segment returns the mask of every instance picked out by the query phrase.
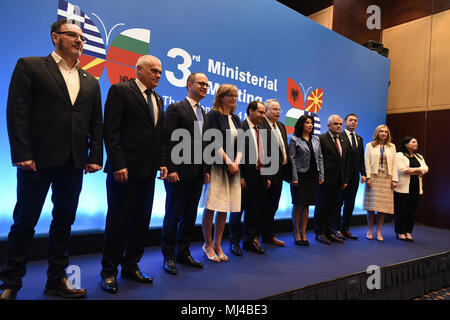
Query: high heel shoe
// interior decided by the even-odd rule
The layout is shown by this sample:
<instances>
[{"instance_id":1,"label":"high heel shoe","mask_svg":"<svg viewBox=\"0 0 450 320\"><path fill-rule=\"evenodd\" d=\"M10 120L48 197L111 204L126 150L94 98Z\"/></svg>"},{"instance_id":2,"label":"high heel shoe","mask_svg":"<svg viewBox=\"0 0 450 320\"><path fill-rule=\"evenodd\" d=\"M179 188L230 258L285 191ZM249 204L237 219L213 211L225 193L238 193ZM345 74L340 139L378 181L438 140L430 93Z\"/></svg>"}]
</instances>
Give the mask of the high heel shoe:
<instances>
[{"instance_id":1,"label":"high heel shoe","mask_svg":"<svg viewBox=\"0 0 450 320\"><path fill-rule=\"evenodd\" d=\"M366 235L366 238L369 240L373 240L373 232L372 231L368 231Z\"/></svg>"},{"instance_id":2,"label":"high heel shoe","mask_svg":"<svg viewBox=\"0 0 450 320\"><path fill-rule=\"evenodd\" d=\"M295 231L293 231L293 235L294 241L296 245L303 245L303 242L301 237L300 235L300 240L296 240L296 236Z\"/></svg>"},{"instance_id":3,"label":"high heel shoe","mask_svg":"<svg viewBox=\"0 0 450 320\"><path fill-rule=\"evenodd\" d=\"M217 252L217 255L219 259L222 263L222 261L224 262L228 261L228 256L226 256L221 248L220 249L214 248L215 252Z\"/></svg>"},{"instance_id":4,"label":"high heel shoe","mask_svg":"<svg viewBox=\"0 0 450 320\"><path fill-rule=\"evenodd\" d=\"M382 242L384 242L384 240L381 234L381 232L377 232L376 239L377 237L377 241Z\"/></svg>"},{"instance_id":5,"label":"high heel shoe","mask_svg":"<svg viewBox=\"0 0 450 320\"><path fill-rule=\"evenodd\" d=\"M400 234L400 235L396 233L396 238L402 241L406 241L406 236L404 234Z\"/></svg>"},{"instance_id":6,"label":"high heel shoe","mask_svg":"<svg viewBox=\"0 0 450 320\"><path fill-rule=\"evenodd\" d=\"M406 239L406 241L413 242L414 242L414 241L410 233L406 233L405 235Z\"/></svg>"},{"instance_id":7,"label":"high heel shoe","mask_svg":"<svg viewBox=\"0 0 450 320\"><path fill-rule=\"evenodd\" d=\"M213 262L220 262L221 260L217 255L214 250L213 248L206 249L205 246L202 246L202 251L203 249L204 254L208 259L209 260Z\"/></svg>"}]
</instances>

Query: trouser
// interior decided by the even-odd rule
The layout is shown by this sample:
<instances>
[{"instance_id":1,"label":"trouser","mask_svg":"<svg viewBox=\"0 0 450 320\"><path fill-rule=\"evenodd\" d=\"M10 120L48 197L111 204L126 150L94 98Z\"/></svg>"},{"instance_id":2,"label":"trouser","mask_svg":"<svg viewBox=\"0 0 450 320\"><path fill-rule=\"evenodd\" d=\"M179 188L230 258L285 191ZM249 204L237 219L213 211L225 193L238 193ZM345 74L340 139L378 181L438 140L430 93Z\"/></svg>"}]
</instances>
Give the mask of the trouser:
<instances>
[{"instance_id":1,"label":"trouser","mask_svg":"<svg viewBox=\"0 0 450 320\"><path fill-rule=\"evenodd\" d=\"M53 207L52 214L53 218L49 229L48 252L48 266L47 275L49 279L57 281L67 276L65 270L70 262L67 250L71 231L71 227L74 222L82 185L83 169L78 169L73 166L72 157L65 164L59 167L43 168L38 168L36 172L17 169L17 200L13 215L13 224L10 229L3 268L0 274L0 278L3 282L3 287L19 289L22 287L22 278L26 273L26 266L30 249L35 232L35 227L39 219L48 191L51 185Z\"/></svg>"},{"instance_id":2,"label":"trouser","mask_svg":"<svg viewBox=\"0 0 450 320\"><path fill-rule=\"evenodd\" d=\"M173 259L176 257L185 257L190 255L189 249L197 215L199 201L202 193L203 183L203 179L200 174L197 178L186 180L183 179L177 182L173 183L166 181L164 182L166 191L166 210L163 223L162 234L162 252L165 259Z\"/></svg>"},{"instance_id":3,"label":"trouser","mask_svg":"<svg viewBox=\"0 0 450 320\"><path fill-rule=\"evenodd\" d=\"M394 192L394 201L395 223L395 231L397 234L412 233L414 224L414 220L417 212L418 203L420 196L417 194L402 193Z\"/></svg>"},{"instance_id":4,"label":"trouser","mask_svg":"<svg viewBox=\"0 0 450 320\"><path fill-rule=\"evenodd\" d=\"M145 242L150 222L154 194L155 176L144 179L130 179L125 183L120 183L115 180L113 174L109 173L106 181L108 208L106 220L101 276L105 277L116 276L118 264L122 265L122 271L131 272L138 270L137 264L140 260L144 252L145 246Z\"/></svg>"},{"instance_id":5,"label":"trouser","mask_svg":"<svg viewBox=\"0 0 450 320\"><path fill-rule=\"evenodd\" d=\"M349 231L352 216L354 209L355 201L359 185L359 181L358 178L350 182L344 190L340 190L336 210L333 215L333 229L336 231ZM341 220L341 208L343 207L342 216Z\"/></svg>"}]
</instances>

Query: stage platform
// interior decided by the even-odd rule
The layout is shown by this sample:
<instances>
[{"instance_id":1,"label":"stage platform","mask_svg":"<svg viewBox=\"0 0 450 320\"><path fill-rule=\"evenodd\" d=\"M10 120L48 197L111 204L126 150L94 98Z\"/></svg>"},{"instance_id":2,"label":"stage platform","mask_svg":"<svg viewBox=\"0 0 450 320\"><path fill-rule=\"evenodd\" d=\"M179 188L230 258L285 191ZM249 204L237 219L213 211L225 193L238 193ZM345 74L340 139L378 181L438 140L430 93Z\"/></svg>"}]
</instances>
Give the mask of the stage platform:
<instances>
[{"instance_id":1,"label":"stage platform","mask_svg":"<svg viewBox=\"0 0 450 320\"><path fill-rule=\"evenodd\" d=\"M223 247L230 260L223 263L211 263L203 255L200 242L193 243L191 250L193 256L205 264L203 269L196 269L178 264L177 276L166 274L162 269L163 259L159 247L148 247L140 264L140 270L154 277L154 283L148 286L121 279L118 275L119 293L114 295L103 292L100 286L101 253L71 257L71 264L79 266L81 271L81 284L89 293L85 300L232 300L287 299L411 299L424 293L423 290L436 289L450 285L450 230L416 226L414 230L415 243L396 240L393 228L393 223L384 225L383 234L385 242L365 239L366 226L353 227L352 233L359 236L359 240L347 240L342 244L323 245L314 240L314 233L308 232L310 247L296 246L291 233L282 233L277 237L287 242L285 247L277 247L264 244L267 254L261 255L244 251L244 257L236 257L230 254L228 240L223 241ZM37 300L58 299L42 295L46 279L47 261L34 261L28 263L28 271L23 280L23 289L19 292L18 299ZM371 276L366 271L371 264L381 267L382 289L369 290L365 288L366 280Z\"/></svg>"}]
</instances>

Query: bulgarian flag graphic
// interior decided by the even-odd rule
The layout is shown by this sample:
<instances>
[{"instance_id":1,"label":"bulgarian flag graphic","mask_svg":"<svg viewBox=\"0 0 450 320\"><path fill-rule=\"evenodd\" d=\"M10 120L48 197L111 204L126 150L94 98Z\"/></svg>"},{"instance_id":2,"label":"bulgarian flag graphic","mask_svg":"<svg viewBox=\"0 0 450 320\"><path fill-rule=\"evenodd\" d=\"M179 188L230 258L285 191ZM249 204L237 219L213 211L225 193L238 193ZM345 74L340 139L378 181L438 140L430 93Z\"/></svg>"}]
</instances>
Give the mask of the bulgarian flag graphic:
<instances>
[{"instance_id":1,"label":"bulgarian flag graphic","mask_svg":"<svg viewBox=\"0 0 450 320\"><path fill-rule=\"evenodd\" d=\"M150 34L150 30L146 29L129 29L119 34L113 41L110 46L107 53L107 61L106 65L109 79L111 84L113 84L136 77L135 65L138 58L149 53Z\"/></svg>"},{"instance_id":2,"label":"bulgarian flag graphic","mask_svg":"<svg viewBox=\"0 0 450 320\"><path fill-rule=\"evenodd\" d=\"M320 123L320 119L317 114L303 110L295 108L291 108L286 114L285 121L286 130L288 135L294 133L295 125L298 119L304 114L312 116L314 119L314 129L313 133L317 135L320 134L321 125Z\"/></svg>"}]
</instances>

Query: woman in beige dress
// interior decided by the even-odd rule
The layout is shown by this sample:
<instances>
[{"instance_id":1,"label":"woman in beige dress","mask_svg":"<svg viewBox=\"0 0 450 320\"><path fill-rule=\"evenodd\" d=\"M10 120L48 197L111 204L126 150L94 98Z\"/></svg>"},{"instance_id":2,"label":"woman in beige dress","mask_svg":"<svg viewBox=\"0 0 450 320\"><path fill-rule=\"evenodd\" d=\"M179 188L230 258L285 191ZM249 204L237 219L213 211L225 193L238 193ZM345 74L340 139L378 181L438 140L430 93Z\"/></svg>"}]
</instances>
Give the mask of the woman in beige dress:
<instances>
[{"instance_id":1,"label":"woman in beige dress","mask_svg":"<svg viewBox=\"0 0 450 320\"><path fill-rule=\"evenodd\" d=\"M368 231L366 236L368 240L373 240L373 225L377 217L377 224L376 239L381 242L384 241L381 232L386 214L394 214L394 198L393 189L397 186L398 176L396 161L396 150L395 146L391 141L391 135L389 129L386 125L379 125L375 130L373 137L373 141L366 145L365 156L365 164L367 176L364 198L364 208L368 213ZM375 216L375 211L378 214Z\"/></svg>"},{"instance_id":2,"label":"woman in beige dress","mask_svg":"<svg viewBox=\"0 0 450 320\"><path fill-rule=\"evenodd\" d=\"M240 212L241 206L241 189L239 167L242 153L237 151L237 137L240 126L240 120L238 116L234 114L238 92L237 88L233 85L227 84L223 84L218 88L213 105L212 109L207 115L205 121L204 132L210 129L217 129L222 137L213 165L207 167L210 172L210 183L205 186L203 196L203 207L205 208L202 220L202 226L205 242L202 249L209 260L215 262L228 261L228 257L224 253L221 247L221 243L226 222L227 212ZM212 238L212 233L214 212L217 212L215 221L214 242Z\"/></svg>"}]
</instances>

